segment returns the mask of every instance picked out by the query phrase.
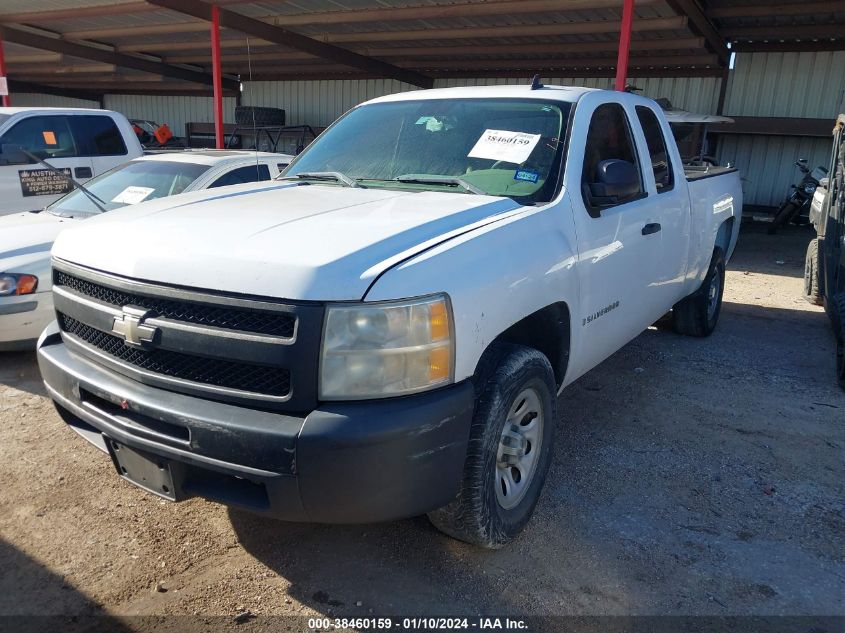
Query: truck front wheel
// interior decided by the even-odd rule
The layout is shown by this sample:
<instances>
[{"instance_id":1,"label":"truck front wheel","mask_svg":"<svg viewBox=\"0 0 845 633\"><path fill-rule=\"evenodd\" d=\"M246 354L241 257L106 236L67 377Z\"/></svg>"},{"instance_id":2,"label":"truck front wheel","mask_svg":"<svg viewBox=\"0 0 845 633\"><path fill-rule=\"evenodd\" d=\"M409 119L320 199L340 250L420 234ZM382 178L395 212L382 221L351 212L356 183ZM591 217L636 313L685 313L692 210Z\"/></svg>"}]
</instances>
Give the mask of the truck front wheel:
<instances>
[{"instance_id":1,"label":"truck front wheel","mask_svg":"<svg viewBox=\"0 0 845 633\"><path fill-rule=\"evenodd\" d=\"M547 357L533 348L503 343L495 345L485 356L478 371L477 386L478 392L461 487L456 497L449 505L429 513L429 518L438 529L458 539L486 548L499 548L515 538L529 521L539 498L551 460L556 413L556 391L553 371Z\"/></svg>"},{"instance_id":2,"label":"truck front wheel","mask_svg":"<svg viewBox=\"0 0 845 633\"><path fill-rule=\"evenodd\" d=\"M716 327L721 309L725 275L725 261L723 251L717 247L714 251L707 274L699 289L676 304L672 310L674 328L677 333L691 336L702 337L709 336Z\"/></svg>"},{"instance_id":3,"label":"truck front wheel","mask_svg":"<svg viewBox=\"0 0 845 633\"><path fill-rule=\"evenodd\" d=\"M811 303L815 305L823 305L823 300L822 291L820 286L819 261L819 254L820 246L818 238L814 238L808 245L807 253L805 259L804 286L804 297Z\"/></svg>"}]
</instances>

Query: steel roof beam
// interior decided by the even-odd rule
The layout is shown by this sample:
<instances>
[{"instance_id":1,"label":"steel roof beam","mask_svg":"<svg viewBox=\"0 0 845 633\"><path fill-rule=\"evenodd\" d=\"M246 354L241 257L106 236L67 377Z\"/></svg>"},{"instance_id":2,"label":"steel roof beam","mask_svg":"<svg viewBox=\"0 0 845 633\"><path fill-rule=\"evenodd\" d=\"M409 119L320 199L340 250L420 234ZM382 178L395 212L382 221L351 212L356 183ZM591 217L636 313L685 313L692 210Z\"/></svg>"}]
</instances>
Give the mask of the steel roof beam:
<instances>
[{"instance_id":1,"label":"steel roof beam","mask_svg":"<svg viewBox=\"0 0 845 633\"><path fill-rule=\"evenodd\" d=\"M70 88L59 87L9 78L8 82L10 92L15 93L35 93L52 95L90 101L100 102L103 94L81 90L77 90Z\"/></svg>"},{"instance_id":2,"label":"steel roof beam","mask_svg":"<svg viewBox=\"0 0 845 633\"><path fill-rule=\"evenodd\" d=\"M425 88L431 88L434 80L419 73L401 68L297 33L224 9L219 9L221 26L254 36L348 66ZM152 4L180 12L207 21L211 19L211 4L200 0L149 0Z\"/></svg>"},{"instance_id":3,"label":"steel roof beam","mask_svg":"<svg viewBox=\"0 0 845 633\"><path fill-rule=\"evenodd\" d=\"M726 44L725 38L716 28L710 20L701 9L696 0L666 0L669 5L674 11L680 15L688 17L691 29L697 34L704 36L712 50L716 53L723 64L727 64L730 54Z\"/></svg>"},{"instance_id":4,"label":"steel roof beam","mask_svg":"<svg viewBox=\"0 0 845 633\"><path fill-rule=\"evenodd\" d=\"M708 17L717 19L751 17L786 16L828 14L840 14L845 13L845 1L839 0L828 0L823 2L800 2L792 4L757 4L742 6L711 7L707 12Z\"/></svg>"},{"instance_id":5,"label":"steel roof beam","mask_svg":"<svg viewBox=\"0 0 845 633\"><path fill-rule=\"evenodd\" d=\"M356 51L368 56L394 60L416 57L433 57L444 56L453 57L487 55L551 54L556 55L586 53L613 53L619 44L616 40L602 42L594 42L521 44L478 46L449 46L360 48ZM306 53L280 50L273 44L274 52L264 52L264 47L251 47L262 52L228 54L225 58L227 62L313 60L314 56ZM704 37L657 40L634 40L631 44L631 51L699 49L704 47ZM211 56L194 53L168 56L164 60L173 63L208 63Z\"/></svg>"},{"instance_id":6,"label":"steel roof beam","mask_svg":"<svg viewBox=\"0 0 845 633\"><path fill-rule=\"evenodd\" d=\"M211 75L206 73L183 68L101 48L75 43L6 26L0 26L0 33L4 40L42 50L46 50L80 58L151 73L200 84L209 85L213 83ZM234 90L239 88L239 82L232 79L224 79L224 87ZM10 67L9 72L15 72Z\"/></svg>"}]
</instances>

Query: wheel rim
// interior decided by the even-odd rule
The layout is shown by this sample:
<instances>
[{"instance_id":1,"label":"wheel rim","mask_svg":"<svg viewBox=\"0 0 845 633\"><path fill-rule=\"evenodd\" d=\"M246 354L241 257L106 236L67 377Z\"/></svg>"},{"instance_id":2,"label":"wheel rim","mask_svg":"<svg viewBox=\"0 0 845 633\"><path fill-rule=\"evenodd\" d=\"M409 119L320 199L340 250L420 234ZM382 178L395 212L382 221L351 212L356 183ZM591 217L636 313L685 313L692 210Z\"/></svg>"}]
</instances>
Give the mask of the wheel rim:
<instances>
[{"instance_id":1,"label":"wheel rim","mask_svg":"<svg viewBox=\"0 0 845 633\"><path fill-rule=\"evenodd\" d=\"M526 388L519 393L511 406L501 434L497 455L494 485L499 505L505 509L511 509L518 505L525 496L534 477L541 453L544 419L542 400L538 392L533 388Z\"/></svg>"},{"instance_id":2,"label":"wheel rim","mask_svg":"<svg viewBox=\"0 0 845 633\"><path fill-rule=\"evenodd\" d=\"M718 307L721 284L721 277L717 269L711 280L708 290L708 294L707 298L708 302L707 309L707 313L708 321L714 321Z\"/></svg>"}]
</instances>

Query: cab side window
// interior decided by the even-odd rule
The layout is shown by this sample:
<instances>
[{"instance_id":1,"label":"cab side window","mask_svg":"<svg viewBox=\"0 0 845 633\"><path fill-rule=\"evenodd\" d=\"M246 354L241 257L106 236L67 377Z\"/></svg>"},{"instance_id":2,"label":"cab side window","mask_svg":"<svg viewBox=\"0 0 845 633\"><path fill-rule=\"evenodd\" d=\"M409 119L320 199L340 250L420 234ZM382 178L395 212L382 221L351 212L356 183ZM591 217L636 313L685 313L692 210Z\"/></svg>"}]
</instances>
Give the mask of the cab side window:
<instances>
[{"instance_id":1,"label":"cab side window","mask_svg":"<svg viewBox=\"0 0 845 633\"><path fill-rule=\"evenodd\" d=\"M658 193L665 193L673 188L674 180L672 166L670 161L664 136L657 117L651 109L643 106L636 106L636 112L644 133L646 140Z\"/></svg>"},{"instance_id":2,"label":"cab side window","mask_svg":"<svg viewBox=\"0 0 845 633\"><path fill-rule=\"evenodd\" d=\"M76 115L69 118L75 137L82 142L87 141L88 146L84 155L97 156L115 156L127 154L127 149L122 136L114 121L111 117L102 115Z\"/></svg>"},{"instance_id":3,"label":"cab side window","mask_svg":"<svg viewBox=\"0 0 845 633\"><path fill-rule=\"evenodd\" d=\"M67 120L66 116L32 116L24 119L17 123L0 138L0 145L13 145L20 146L29 152L43 159L80 156L80 152L76 144Z\"/></svg>"},{"instance_id":4,"label":"cab side window","mask_svg":"<svg viewBox=\"0 0 845 633\"><path fill-rule=\"evenodd\" d=\"M585 149L585 156L582 177L582 192L585 204L593 217L598 217L601 209L616 206L643 197L644 193L639 162L629 123L623 107L617 103L608 103L600 106L594 111L588 132Z\"/></svg>"},{"instance_id":5,"label":"cab side window","mask_svg":"<svg viewBox=\"0 0 845 633\"><path fill-rule=\"evenodd\" d=\"M256 164L235 169L222 176L212 183L208 188L212 188L237 184L252 182L269 180L270 176L269 167L264 164Z\"/></svg>"}]
</instances>

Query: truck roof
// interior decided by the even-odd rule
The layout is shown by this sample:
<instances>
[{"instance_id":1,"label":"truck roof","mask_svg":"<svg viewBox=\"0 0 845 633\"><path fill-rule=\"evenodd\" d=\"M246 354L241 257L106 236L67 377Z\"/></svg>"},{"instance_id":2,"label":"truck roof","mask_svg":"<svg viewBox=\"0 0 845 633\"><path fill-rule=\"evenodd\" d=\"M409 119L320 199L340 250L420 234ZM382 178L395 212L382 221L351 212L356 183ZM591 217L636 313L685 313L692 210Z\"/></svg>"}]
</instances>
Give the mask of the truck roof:
<instances>
[{"instance_id":1,"label":"truck roof","mask_svg":"<svg viewBox=\"0 0 845 633\"><path fill-rule=\"evenodd\" d=\"M545 85L541 88L532 91L530 84L512 85L482 86L460 87L404 92L376 98L366 102L368 104L401 101L427 99L488 98L528 98L560 101L573 103L578 101L584 94L599 90L590 88L570 86Z\"/></svg>"},{"instance_id":2,"label":"truck roof","mask_svg":"<svg viewBox=\"0 0 845 633\"><path fill-rule=\"evenodd\" d=\"M62 107L0 107L0 114L5 115L11 115L24 112L42 111L57 112L80 112L105 113L113 113L113 111L96 108L84 108Z\"/></svg>"}]
</instances>

